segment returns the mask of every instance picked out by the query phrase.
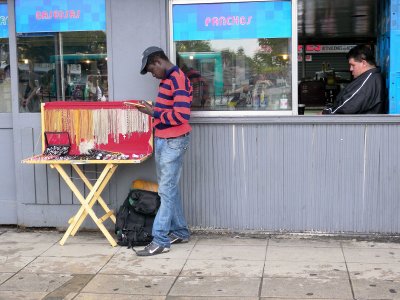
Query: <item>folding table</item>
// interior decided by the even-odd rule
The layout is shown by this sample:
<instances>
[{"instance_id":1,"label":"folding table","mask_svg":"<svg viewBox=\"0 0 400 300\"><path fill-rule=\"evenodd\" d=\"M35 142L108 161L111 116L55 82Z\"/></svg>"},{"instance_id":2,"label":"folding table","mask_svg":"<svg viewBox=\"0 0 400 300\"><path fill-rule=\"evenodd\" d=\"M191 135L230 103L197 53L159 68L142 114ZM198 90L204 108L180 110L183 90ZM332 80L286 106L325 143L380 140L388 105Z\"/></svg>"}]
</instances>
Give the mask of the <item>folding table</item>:
<instances>
[{"instance_id":1,"label":"folding table","mask_svg":"<svg viewBox=\"0 0 400 300\"><path fill-rule=\"evenodd\" d=\"M69 226L60 242L62 246L70 235L74 236L77 232L85 219L89 215L94 222L105 236L112 246L116 246L116 241L104 226L103 222L109 218L115 223L116 219L114 212L110 210L103 198L100 196L102 192L107 185L120 164L134 164L141 163L147 159L152 155L153 145L152 126L152 119L147 116L143 119L147 124L141 132L122 132L129 134L129 137L119 132L115 132L108 134L107 143L99 145L95 144L96 148L104 151L113 150L107 153L116 153L118 149L126 155L123 160L119 154L106 159L85 159L78 155L59 157L45 154L46 146L44 136L45 132L54 130L46 119L45 114L49 118L48 114L43 113L47 110L55 109L63 114L65 110L74 110L74 115L79 115L81 110L85 110L84 116L87 117L87 110L108 110L109 115L114 115L118 118L118 114L114 110L135 109L131 105L128 109L122 102L98 103L62 102L64 103L53 102L42 104L42 140L43 154L35 155L21 161L26 164L45 164L49 165L56 170L79 201L81 205L76 214L69 219ZM79 166L89 164L103 165L105 166L93 185ZM90 191L86 198L85 198L64 169L65 166L71 166ZM70 153L74 154L78 154L78 146L75 137L76 133L71 135L71 148ZM98 202L106 214L98 218L92 207ZM69 132L68 127L61 129L65 132ZM124 120L116 120L116 122L124 122ZM88 120L82 120L85 122L91 122ZM119 135L117 139L114 135ZM114 128L113 131L119 131Z\"/></svg>"}]
</instances>

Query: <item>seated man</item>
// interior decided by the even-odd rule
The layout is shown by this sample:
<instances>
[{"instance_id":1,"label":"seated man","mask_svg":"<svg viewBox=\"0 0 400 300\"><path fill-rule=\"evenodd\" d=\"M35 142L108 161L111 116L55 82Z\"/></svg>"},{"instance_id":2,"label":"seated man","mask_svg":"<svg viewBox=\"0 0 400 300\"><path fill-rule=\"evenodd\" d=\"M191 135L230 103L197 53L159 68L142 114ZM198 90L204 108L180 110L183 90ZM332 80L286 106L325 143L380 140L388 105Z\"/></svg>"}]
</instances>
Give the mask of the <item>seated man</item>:
<instances>
[{"instance_id":1,"label":"seated man","mask_svg":"<svg viewBox=\"0 0 400 300\"><path fill-rule=\"evenodd\" d=\"M354 80L350 83L339 93L333 106L324 108L322 114L381 114L386 112L386 92L385 83L380 71L379 67L376 67L375 59L371 50L367 45L359 45L350 50L346 57L347 57Z\"/></svg>"}]
</instances>

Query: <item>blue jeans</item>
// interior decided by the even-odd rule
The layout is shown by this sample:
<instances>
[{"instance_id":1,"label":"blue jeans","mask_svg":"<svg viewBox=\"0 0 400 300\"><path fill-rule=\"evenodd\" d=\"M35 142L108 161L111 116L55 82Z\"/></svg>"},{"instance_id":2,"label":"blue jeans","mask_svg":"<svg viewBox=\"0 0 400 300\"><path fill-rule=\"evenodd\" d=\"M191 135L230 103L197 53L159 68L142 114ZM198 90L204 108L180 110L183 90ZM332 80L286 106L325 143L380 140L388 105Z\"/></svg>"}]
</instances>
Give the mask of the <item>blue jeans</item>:
<instances>
[{"instance_id":1,"label":"blue jeans","mask_svg":"<svg viewBox=\"0 0 400 300\"><path fill-rule=\"evenodd\" d=\"M152 233L154 242L158 245L164 247L170 247L170 241L167 233L173 233L177 236L183 238L189 238L190 233L183 212L179 188L179 182L182 169L183 158L189 144L190 139L190 135L171 139L155 138L155 159L157 172L158 190L161 200L161 204L154 221Z\"/></svg>"}]
</instances>

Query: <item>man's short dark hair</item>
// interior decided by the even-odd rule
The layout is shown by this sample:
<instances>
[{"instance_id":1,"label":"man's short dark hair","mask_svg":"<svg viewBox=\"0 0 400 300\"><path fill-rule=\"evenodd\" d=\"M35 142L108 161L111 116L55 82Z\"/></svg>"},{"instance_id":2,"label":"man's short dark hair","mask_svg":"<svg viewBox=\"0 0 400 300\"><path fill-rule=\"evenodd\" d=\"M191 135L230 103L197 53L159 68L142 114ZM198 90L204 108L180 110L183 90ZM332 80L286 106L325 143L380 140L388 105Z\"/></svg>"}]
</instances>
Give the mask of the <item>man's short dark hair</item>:
<instances>
[{"instance_id":1,"label":"man's short dark hair","mask_svg":"<svg viewBox=\"0 0 400 300\"><path fill-rule=\"evenodd\" d=\"M169 59L163 51L157 51L159 52L152 53L148 58L147 64L146 66L150 64L154 64L154 63L157 59L161 59L167 61L169 61Z\"/></svg>"},{"instance_id":2,"label":"man's short dark hair","mask_svg":"<svg viewBox=\"0 0 400 300\"><path fill-rule=\"evenodd\" d=\"M366 45L359 45L354 47L347 53L346 58L348 59L353 58L355 61L360 62L363 60L367 61L368 64L373 65L375 66L376 64L375 58L373 53L370 47Z\"/></svg>"}]
</instances>

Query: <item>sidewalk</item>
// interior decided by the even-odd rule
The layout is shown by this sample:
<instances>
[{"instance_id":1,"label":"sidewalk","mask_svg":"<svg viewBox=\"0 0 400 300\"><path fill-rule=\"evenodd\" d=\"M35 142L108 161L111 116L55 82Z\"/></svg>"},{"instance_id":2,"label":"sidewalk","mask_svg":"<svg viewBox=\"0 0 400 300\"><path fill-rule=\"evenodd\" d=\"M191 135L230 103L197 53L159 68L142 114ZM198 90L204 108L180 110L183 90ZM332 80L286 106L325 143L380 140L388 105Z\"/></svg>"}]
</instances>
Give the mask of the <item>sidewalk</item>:
<instances>
[{"instance_id":1,"label":"sidewalk","mask_svg":"<svg viewBox=\"0 0 400 300\"><path fill-rule=\"evenodd\" d=\"M0 299L142 299L169 299L173 300L194 299L351 299L400 299L400 242L375 242L333 237L275 235L256 238L227 235L216 235L194 234L189 244L173 245L170 252L152 257L138 258L132 250L121 247L112 248L100 233L79 232L75 237L70 237L64 246L58 245L63 233L55 231L21 231L12 228L0 227Z\"/></svg>"}]
</instances>

